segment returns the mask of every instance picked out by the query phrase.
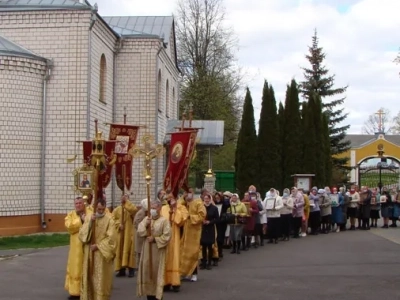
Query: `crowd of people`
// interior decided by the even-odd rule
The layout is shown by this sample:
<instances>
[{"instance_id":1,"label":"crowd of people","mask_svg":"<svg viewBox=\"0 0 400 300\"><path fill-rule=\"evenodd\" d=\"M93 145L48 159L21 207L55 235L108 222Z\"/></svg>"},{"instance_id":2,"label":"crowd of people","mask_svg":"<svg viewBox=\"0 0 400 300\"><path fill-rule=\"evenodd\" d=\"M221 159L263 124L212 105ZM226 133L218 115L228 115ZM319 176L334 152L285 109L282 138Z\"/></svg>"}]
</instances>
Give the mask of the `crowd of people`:
<instances>
[{"instance_id":1,"label":"crowd of people","mask_svg":"<svg viewBox=\"0 0 400 300\"><path fill-rule=\"evenodd\" d=\"M353 185L348 192L343 188L312 188L310 192L295 188L284 189L282 195L272 187L263 199L252 184L241 201L238 194L227 191L211 193L204 189L198 199L191 189L176 199L171 193L161 190L148 208L148 200L144 198L138 206L130 201L128 195L121 196L121 204L110 212L106 207L105 194L99 198L95 210L92 204L81 197L74 199L75 209L65 217L65 225L70 235L70 245L65 284L65 288L69 293L69 299L95 300L100 299L110 299L114 277L133 277L137 274L137 295L160 300L166 291L179 292L182 281L196 282L199 269L210 270L218 265L223 259L226 250L235 255L263 245L265 240L271 244L307 236L359 229L368 230L372 227L377 227L377 222L381 215L383 219L383 228L396 227L400 212L400 195L397 190L382 189L382 195L378 189L363 187L359 190Z\"/></svg>"}]
</instances>

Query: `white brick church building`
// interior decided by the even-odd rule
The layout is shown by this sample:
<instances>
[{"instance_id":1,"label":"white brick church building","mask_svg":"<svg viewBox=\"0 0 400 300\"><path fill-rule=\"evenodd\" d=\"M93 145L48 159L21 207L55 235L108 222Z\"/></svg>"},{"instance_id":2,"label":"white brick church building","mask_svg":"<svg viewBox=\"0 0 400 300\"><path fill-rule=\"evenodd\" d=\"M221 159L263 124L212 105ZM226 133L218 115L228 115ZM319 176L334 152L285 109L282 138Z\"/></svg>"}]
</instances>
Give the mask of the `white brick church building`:
<instances>
[{"instance_id":1,"label":"white brick church building","mask_svg":"<svg viewBox=\"0 0 400 300\"><path fill-rule=\"evenodd\" d=\"M109 130L105 123L123 123L124 106L127 113L127 123L133 125L144 125L147 129L141 129L138 141L145 132L156 136L156 143L163 143L168 120L177 118L178 87L179 71L177 65L174 23L173 17L103 17L98 14L97 7L84 0L0 0L0 157L0 235L22 234L42 231L45 226L47 231L63 230L65 213L73 208L74 195L72 170L82 164L82 145L76 142L91 139L94 135L94 119L99 119L99 128L107 139ZM134 200L141 200L145 195L145 184L142 174L143 162L139 159L134 159L132 191ZM154 167L153 191L162 183L165 159L158 159ZM107 202L117 201L120 192L113 182L107 189ZM79 155L74 163L67 163L67 158Z\"/></svg>"}]
</instances>

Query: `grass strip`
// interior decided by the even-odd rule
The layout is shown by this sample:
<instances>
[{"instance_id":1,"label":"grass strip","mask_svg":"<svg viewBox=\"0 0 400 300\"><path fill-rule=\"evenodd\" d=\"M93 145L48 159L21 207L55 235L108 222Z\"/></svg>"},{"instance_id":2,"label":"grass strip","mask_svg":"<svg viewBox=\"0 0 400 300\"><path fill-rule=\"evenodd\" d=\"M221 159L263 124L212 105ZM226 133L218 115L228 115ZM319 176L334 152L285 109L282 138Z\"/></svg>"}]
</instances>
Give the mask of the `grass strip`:
<instances>
[{"instance_id":1,"label":"grass strip","mask_svg":"<svg viewBox=\"0 0 400 300\"><path fill-rule=\"evenodd\" d=\"M48 248L67 245L69 244L69 235L61 233L62 234L41 234L29 235L10 237L0 237L0 250L20 249L39 248Z\"/></svg>"}]
</instances>

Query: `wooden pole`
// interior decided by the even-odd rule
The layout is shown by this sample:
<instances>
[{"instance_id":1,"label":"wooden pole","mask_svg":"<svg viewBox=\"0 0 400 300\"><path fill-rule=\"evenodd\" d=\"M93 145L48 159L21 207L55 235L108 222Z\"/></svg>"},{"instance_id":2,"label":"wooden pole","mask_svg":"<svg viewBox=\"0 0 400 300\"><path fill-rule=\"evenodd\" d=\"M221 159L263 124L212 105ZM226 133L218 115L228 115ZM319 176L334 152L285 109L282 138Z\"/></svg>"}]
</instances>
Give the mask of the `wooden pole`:
<instances>
[{"instance_id":1,"label":"wooden pole","mask_svg":"<svg viewBox=\"0 0 400 300\"><path fill-rule=\"evenodd\" d=\"M152 219L150 212L150 196L151 198L150 190L150 186L151 176L146 176L146 180L147 196L147 208L148 206L147 214L148 218ZM149 271L150 276L150 280L153 280L152 271L153 269L152 264L153 266L152 257L152 249L153 248L149 247L149 265L150 273ZM151 224L150 224L147 229L147 235L150 237L152 235L151 228Z\"/></svg>"},{"instance_id":2,"label":"wooden pole","mask_svg":"<svg viewBox=\"0 0 400 300\"><path fill-rule=\"evenodd\" d=\"M120 241L120 250L121 268L122 268L123 255L124 241L125 223L125 210L124 205L125 204L121 203L121 221L122 229L120 233L121 234ZM122 197L125 197L125 188L126 170L126 166L124 165L123 164L122 168L123 186Z\"/></svg>"}]
</instances>

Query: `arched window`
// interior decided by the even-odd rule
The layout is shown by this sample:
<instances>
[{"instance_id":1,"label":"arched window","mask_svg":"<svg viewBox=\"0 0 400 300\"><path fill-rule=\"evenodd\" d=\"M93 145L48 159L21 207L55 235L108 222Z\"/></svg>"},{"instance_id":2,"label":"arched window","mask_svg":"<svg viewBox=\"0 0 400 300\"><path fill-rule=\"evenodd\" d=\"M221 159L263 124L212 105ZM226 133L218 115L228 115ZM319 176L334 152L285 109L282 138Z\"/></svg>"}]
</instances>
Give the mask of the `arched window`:
<instances>
[{"instance_id":1,"label":"arched window","mask_svg":"<svg viewBox=\"0 0 400 300\"><path fill-rule=\"evenodd\" d=\"M106 103L106 88L107 74L107 70L106 59L104 54L101 55L100 64L99 84L99 101L105 103Z\"/></svg>"},{"instance_id":2,"label":"arched window","mask_svg":"<svg viewBox=\"0 0 400 300\"><path fill-rule=\"evenodd\" d=\"M162 100L161 102L162 89L161 80L162 82L161 70L159 70L158 75L158 86L157 101L158 111L161 112L162 112Z\"/></svg>"},{"instance_id":3,"label":"arched window","mask_svg":"<svg viewBox=\"0 0 400 300\"><path fill-rule=\"evenodd\" d=\"M178 103L176 103L175 94L175 87L173 87L172 92L172 108L175 109L175 105Z\"/></svg>"},{"instance_id":4,"label":"arched window","mask_svg":"<svg viewBox=\"0 0 400 300\"><path fill-rule=\"evenodd\" d=\"M166 117L169 118L170 112L170 107L169 90L169 82L167 79L166 84Z\"/></svg>"}]
</instances>

